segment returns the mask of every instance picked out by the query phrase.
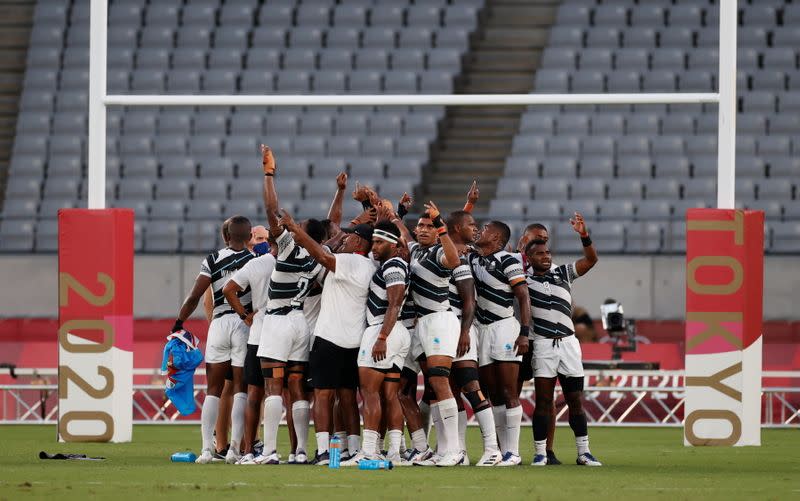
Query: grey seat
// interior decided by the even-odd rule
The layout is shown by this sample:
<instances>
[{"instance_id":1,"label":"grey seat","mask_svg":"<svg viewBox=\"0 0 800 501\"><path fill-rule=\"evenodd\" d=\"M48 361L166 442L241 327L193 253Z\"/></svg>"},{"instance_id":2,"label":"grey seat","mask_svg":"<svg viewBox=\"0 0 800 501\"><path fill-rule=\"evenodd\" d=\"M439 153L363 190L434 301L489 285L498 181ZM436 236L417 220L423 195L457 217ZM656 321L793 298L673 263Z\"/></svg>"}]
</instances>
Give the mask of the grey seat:
<instances>
[{"instance_id":1,"label":"grey seat","mask_svg":"<svg viewBox=\"0 0 800 501\"><path fill-rule=\"evenodd\" d=\"M452 4L443 11L443 25L450 27L459 27L469 30L473 30L477 24L477 8L473 6Z\"/></svg>"},{"instance_id":2,"label":"grey seat","mask_svg":"<svg viewBox=\"0 0 800 501\"><path fill-rule=\"evenodd\" d=\"M519 157L514 157L512 156L507 159L505 166L504 176L511 178L532 178L539 177L540 163L538 159L529 156Z\"/></svg>"},{"instance_id":3,"label":"grey seat","mask_svg":"<svg viewBox=\"0 0 800 501\"><path fill-rule=\"evenodd\" d=\"M681 185L676 179L654 179L648 181L646 187L646 197L651 200L668 199L676 200L680 198L681 190ZM689 187L696 184L697 180L694 180L686 184L686 196L694 196L690 194Z\"/></svg>"},{"instance_id":4,"label":"grey seat","mask_svg":"<svg viewBox=\"0 0 800 501\"><path fill-rule=\"evenodd\" d=\"M345 93L346 87L346 77L344 72L330 70L332 71L319 71L314 74L313 86L315 91L323 93L338 94Z\"/></svg>"},{"instance_id":5,"label":"grey seat","mask_svg":"<svg viewBox=\"0 0 800 501\"><path fill-rule=\"evenodd\" d=\"M328 48L319 53L319 69L336 70L348 69L352 66L353 60L353 51L347 49L333 48Z\"/></svg>"},{"instance_id":6,"label":"grey seat","mask_svg":"<svg viewBox=\"0 0 800 501\"><path fill-rule=\"evenodd\" d=\"M383 71L387 69L389 65L389 54L386 49L366 48L355 53L354 60L355 68L361 70L374 70Z\"/></svg>"},{"instance_id":7,"label":"grey seat","mask_svg":"<svg viewBox=\"0 0 800 501\"><path fill-rule=\"evenodd\" d=\"M174 220L183 220L186 207L186 203L180 200L158 200L150 203L150 214L149 216L151 220L165 220L169 221Z\"/></svg>"},{"instance_id":8,"label":"grey seat","mask_svg":"<svg viewBox=\"0 0 800 501\"><path fill-rule=\"evenodd\" d=\"M372 136L362 142L362 153L369 156L390 157L394 155L395 144L395 140L393 136Z\"/></svg>"},{"instance_id":9,"label":"grey seat","mask_svg":"<svg viewBox=\"0 0 800 501\"><path fill-rule=\"evenodd\" d=\"M332 155L352 157L356 157L360 154L361 148L361 141L359 137L353 136L337 136L329 139L328 142L328 153Z\"/></svg>"},{"instance_id":10,"label":"grey seat","mask_svg":"<svg viewBox=\"0 0 800 501\"><path fill-rule=\"evenodd\" d=\"M641 72L647 70L649 63L649 52L647 49L639 48L625 48L615 50L614 54L615 64L615 68L619 70L622 69Z\"/></svg>"},{"instance_id":11,"label":"grey seat","mask_svg":"<svg viewBox=\"0 0 800 501\"><path fill-rule=\"evenodd\" d=\"M562 201L568 199L568 184L566 178L556 178L552 179L544 179L538 180L533 184L534 194L534 199L539 200L551 200Z\"/></svg>"},{"instance_id":12,"label":"grey seat","mask_svg":"<svg viewBox=\"0 0 800 501\"><path fill-rule=\"evenodd\" d=\"M368 179L366 178L380 179L384 177L384 164L380 157L366 157L362 158L355 158L349 162L349 172L352 177L358 179Z\"/></svg>"},{"instance_id":13,"label":"grey seat","mask_svg":"<svg viewBox=\"0 0 800 501\"><path fill-rule=\"evenodd\" d=\"M391 59L391 63L392 69L413 70L419 71L425 67L425 53L420 49L411 48L409 49L397 49L392 52ZM435 61L441 63L446 63L446 61L439 61ZM458 63L460 66L460 57ZM453 64L451 62L447 64Z\"/></svg>"},{"instance_id":14,"label":"grey seat","mask_svg":"<svg viewBox=\"0 0 800 501\"><path fill-rule=\"evenodd\" d=\"M406 179L417 180L421 179L422 173L422 164L418 159L406 158L396 158L391 160L387 164L387 177L393 180Z\"/></svg>"},{"instance_id":15,"label":"grey seat","mask_svg":"<svg viewBox=\"0 0 800 501\"><path fill-rule=\"evenodd\" d=\"M770 178L791 178L796 179L800 178L800 158L792 157L777 157L770 160L769 165L769 174Z\"/></svg>"},{"instance_id":16,"label":"grey seat","mask_svg":"<svg viewBox=\"0 0 800 501\"><path fill-rule=\"evenodd\" d=\"M560 69L571 70L577 68L578 52L576 49L568 47L546 47L542 55L541 67L551 69Z\"/></svg>"},{"instance_id":17,"label":"grey seat","mask_svg":"<svg viewBox=\"0 0 800 501\"><path fill-rule=\"evenodd\" d=\"M407 27L398 33L398 47L403 48L417 48L426 49L432 47L433 33L431 29L420 27Z\"/></svg>"},{"instance_id":18,"label":"grey seat","mask_svg":"<svg viewBox=\"0 0 800 501\"><path fill-rule=\"evenodd\" d=\"M591 154L580 159L580 174L581 178L610 178L614 176L614 164L612 158L609 156L603 156L596 154Z\"/></svg>"},{"instance_id":19,"label":"grey seat","mask_svg":"<svg viewBox=\"0 0 800 501\"><path fill-rule=\"evenodd\" d=\"M276 90L280 93L293 94L297 93L302 94L310 93L310 77L309 72L292 70L285 70L278 73L276 84Z\"/></svg>"},{"instance_id":20,"label":"grey seat","mask_svg":"<svg viewBox=\"0 0 800 501\"><path fill-rule=\"evenodd\" d=\"M434 28L439 26L441 22L442 12L438 6L424 5L416 5L416 4L409 7L406 12L407 25L415 27L420 26L431 28Z\"/></svg>"},{"instance_id":21,"label":"grey seat","mask_svg":"<svg viewBox=\"0 0 800 501\"><path fill-rule=\"evenodd\" d=\"M199 252L202 250L206 250L210 251L218 247L219 234L219 223L213 217L208 220L189 221L183 227L181 243L182 250ZM189 212L192 212L190 207Z\"/></svg>"},{"instance_id":22,"label":"grey seat","mask_svg":"<svg viewBox=\"0 0 800 501\"><path fill-rule=\"evenodd\" d=\"M671 136L662 136L653 138L651 145L652 154L657 156L678 155L683 155L686 147L685 146L683 136L673 135Z\"/></svg>"},{"instance_id":23,"label":"grey seat","mask_svg":"<svg viewBox=\"0 0 800 501\"><path fill-rule=\"evenodd\" d=\"M187 140L185 136L176 134L166 134L164 135L158 135L155 139L154 145L156 154L160 156L173 155L181 155L186 153L187 149Z\"/></svg>"},{"instance_id":24,"label":"grey seat","mask_svg":"<svg viewBox=\"0 0 800 501\"><path fill-rule=\"evenodd\" d=\"M758 181L758 196L759 200L766 201L776 200L781 201L791 201L794 197L794 188L793 184L787 182L783 179L763 179ZM737 189L739 183L737 180Z\"/></svg>"},{"instance_id":25,"label":"grey seat","mask_svg":"<svg viewBox=\"0 0 800 501\"><path fill-rule=\"evenodd\" d=\"M602 72L596 71L580 71L572 74L571 79L571 91L578 93L603 93L605 90L605 78Z\"/></svg>"},{"instance_id":26,"label":"grey seat","mask_svg":"<svg viewBox=\"0 0 800 501\"><path fill-rule=\"evenodd\" d=\"M430 145L428 138L420 136L405 136L399 138L396 142L396 150L395 154L398 156L408 155L414 157L427 159L429 155Z\"/></svg>"},{"instance_id":27,"label":"grey seat","mask_svg":"<svg viewBox=\"0 0 800 501\"><path fill-rule=\"evenodd\" d=\"M288 38L290 47L295 48L301 48L316 49L322 46L323 33L319 28L299 26L290 30Z\"/></svg>"},{"instance_id":28,"label":"grey seat","mask_svg":"<svg viewBox=\"0 0 800 501\"><path fill-rule=\"evenodd\" d=\"M490 217L503 218L513 217L514 218L520 218L524 216L524 206L522 201L518 200L503 200L494 199L490 203L489 213Z\"/></svg>"},{"instance_id":29,"label":"grey seat","mask_svg":"<svg viewBox=\"0 0 800 501\"><path fill-rule=\"evenodd\" d=\"M196 165L193 159L182 155L177 156L169 156L161 159L161 173L163 178L170 178L193 179L196 175L197 170Z\"/></svg>"},{"instance_id":30,"label":"grey seat","mask_svg":"<svg viewBox=\"0 0 800 501\"><path fill-rule=\"evenodd\" d=\"M244 93L269 93L274 91L276 77L275 72L256 69L252 69L243 71L240 77L240 90Z\"/></svg>"},{"instance_id":31,"label":"grey seat","mask_svg":"<svg viewBox=\"0 0 800 501\"><path fill-rule=\"evenodd\" d=\"M278 27L274 28L270 27L270 29L257 29L252 32L252 46L260 48L282 48L286 46L288 36L286 30Z\"/></svg>"},{"instance_id":32,"label":"grey seat","mask_svg":"<svg viewBox=\"0 0 800 501\"><path fill-rule=\"evenodd\" d=\"M461 71L462 63L462 53L458 49L448 48L437 48L429 51L428 56L427 68L430 70L441 70L448 71L452 73L458 73Z\"/></svg>"},{"instance_id":33,"label":"grey seat","mask_svg":"<svg viewBox=\"0 0 800 501\"><path fill-rule=\"evenodd\" d=\"M549 157L543 160L542 165L541 176L544 178L573 178L577 176L577 163L574 157L568 156L562 157Z\"/></svg>"},{"instance_id":34,"label":"grey seat","mask_svg":"<svg viewBox=\"0 0 800 501\"><path fill-rule=\"evenodd\" d=\"M620 42L622 38L622 32L618 29L614 27L594 27L596 28L591 28L586 31L586 46L589 47L616 48L620 46Z\"/></svg>"},{"instance_id":35,"label":"grey seat","mask_svg":"<svg viewBox=\"0 0 800 501\"><path fill-rule=\"evenodd\" d=\"M189 200L192 186L192 182L187 179L162 179L157 183L155 185L155 200L168 200L172 199L183 200Z\"/></svg>"},{"instance_id":36,"label":"grey seat","mask_svg":"<svg viewBox=\"0 0 800 501\"><path fill-rule=\"evenodd\" d=\"M140 199L148 200L152 199L153 191L153 182L149 179L127 179L127 178L120 181L118 189L119 191L119 199Z\"/></svg>"},{"instance_id":37,"label":"grey seat","mask_svg":"<svg viewBox=\"0 0 800 501\"><path fill-rule=\"evenodd\" d=\"M466 29L458 27L443 27L436 31L435 38L436 48L442 49L446 48L455 49L464 54L469 48L469 40L470 32Z\"/></svg>"},{"instance_id":38,"label":"grey seat","mask_svg":"<svg viewBox=\"0 0 800 501\"><path fill-rule=\"evenodd\" d=\"M218 178L229 179L234 176L234 166L232 161L228 158L214 157L209 158L201 158L200 161L199 173L201 178Z\"/></svg>"},{"instance_id":39,"label":"grey seat","mask_svg":"<svg viewBox=\"0 0 800 501\"><path fill-rule=\"evenodd\" d=\"M9 199L4 205L2 213L3 219L33 219L36 217L38 210L38 198L36 199Z\"/></svg>"},{"instance_id":40,"label":"grey seat","mask_svg":"<svg viewBox=\"0 0 800 501\"><path fill-rule=\"evenodd\" d=\"M615 5L601 5L594 9L594 23L598 26L619 26L627 24L628 9L622 5Z\"/></svg>"},{"instance_id":41,"label":"grey seat","mask_svg":"<svg viewBox=\"0 0 800 501\"><path fill-rule=\"evenodd\" d=\"M773 252L780 253L797 253L800 249L800 222L793 221L791 222L780 222L772 223L772 244L771 248Z\"/></svg>"},{"instance_id":42,"label":"grey seat","mask_svg":"<svg viewBox=\"0 0 800 501\"><path fill-rule=\"evenodd\" d=\"M632 135L623 137L617 139L616 150L618 156L635 155L649 155L649 137L642 135ZM629 119L628 126L629 133L634 131L633 130ZM637 129L636 134L640 133Z\"/></svg>"},{"instance_id":43,"label":"grey seat","mask_svg":"<svg viewBox=\"0 0 800 501\"><path fill-rule=\"evenodd\" d=\"M634 211L634 203L628 200L610 200L602 202L599 206L599 217L603 220L616 220L629 221L633 219Z\"/></svg>"},{"instance_id":44,"label":"grey seat","mask_svg":"<svg viewBox=\"0 0 800 501\"><path fill-rule=\"evenodd\" d=\"M569 91L569 76L567 72L563 70L559 70L555 69L551 70L547 69L542 69L536 72L534 87L535 92L540 93L565 93Z\"/></svg>"},{"instance_id":45,"label":"grey seat","mask_svg":"<svg viewBox=\"0 0 800 501\"><path fill-rule=\"evenodd\" d=\"M556 136L547 140L547 151L548 155L555 156L568 155L577 157L580 150L580 142L577 137L561 136Z\"/></svg>"},{"instance_id":46,"label":"grey seat","mask_svg":"<svg viewBox=\"0 0 800 501\"><path fill-rule=\"evenodd\" d=\"M313 178L326 178L331 179L336 177L341 172L346 171L347 164L343 157L325 157L314 162L313 169Z\"/></svg>"},{"instance_id":47,"label":"grey seat","mask_svg":"<svg viewBox=\"0 0 800 501\"><path fill-rule=\"evenodd\" d=\"M571 198L574 200L598 200L605 199L605 195L606 185L602 178L581 178L576 180L571 180Z\"/></svg>"},{"instance_id":48,"label":"grey seat","mask_svg":"<svg viewBox=\"0 0 800 501\"><path fill-rule=\"evenodd\" d=\"M112 206L115 208L123 208L132 209L137 220L144 220L148 219L149 213L149 203L141 200L130 199L128 200L119 200L113 201Z\"/></svg>"},{"instance_id":49,"label":"grey seat","mask_svg":"<svg viewBox=\"0 0 800 501\"><path fill-rule=\"evenodd\" d=\"M345 5L337 5L332 14L333 25L341 27L354 27L359 28L366 25L367 15L367 11L364 6L356 5Z\"/></svg>"},{"instance_id":50,"label":"grey seat","mask_svg":"<svg viewBox=\"0 0 800 501\"><path fill-rule=\"evenodd\" d=\"M543 220L560 220L561 218L562 208L560 202L553 200L532 200L527 202L526 209L528 219Z\"/></svg>"},{"instance_id":51,"label":"grey seat","mask_svg":"<svg viewBox=\"0 0 800 501\"><path fill-rule=\"evenodd\" d=\"M180 228L176 222L164 221L152 221L147 225L145 231L144 252L174 252L178 250L180 243Z\"/></svg>"},{"instance_id":52,"label":"grey seat","mask_svg":"<svg viewBox=\"0 0 800 501\"><path fill-rule=\"evenodd\" d=\"M643 200L636 203L636 219L641 221L662 220L669 220L672 213L672 208L670 202L666 200Z\"/></svg>"},{"instance_id":53,"label":"grey seat","mask_svg":"<svg viewBox=\"0 0 800 501\"><path fill-rule=\"evenodd\" d=\"M11 252L28 252L32 250L34 243L34 226L33 221L8 219L0 222L0 251Z\"/></svg>"},{"instance_id":54,"label":"grey seat","mask_svg":"<svg viewBox=\"0 0 800 501\"><path fill-rule=\"evenodd\" d=\"M581 70L595 70L608 71L612 69L613 54L612 50L608 48L587 48L582 51L579 58Z\"/></svg>"},{"instance_id":55,"label":"grey seat","mask_svg":"<svg viewBox=\"0 0 800 501\"><path fill-rule=\"evenodd\" d=\"M125 159L123 172L126 179L132 179L136 178L147 179L152 179L158 177L158 162L151 156L131 155Z\"/></svg>"},{"instance_id":56,"label":"grey seat","mask_svg":"<svg viewBox=\"0 0 800 501\"><path fill-rule=\"evenodd\" d=\"M496 196L501 199L511 198L524 200L530 198L531 192L531 185L527 178L503 178L498 181L497 188L497 192Z\"/></svg>"},{"instance_id":57,"label":"grey seat","mask_svg":"<svg viewBox=\"0 0 800 501\"><path fill-rule=\"evenodd\" d=\"M362 41L363 47L374 48L391 49L395 47L396 41L396 30L390 27L384 27L376 26L364 30L362 34Z\"/></svg>"},{"instance_id":58,"label":"grey seat","mask_svg":"<svg viewBox=\"0 0 800 501\"><path fill-rule=\"evenodd\" d=\"M575 26L560 26L556 25L550 30L547 47L567 47L578 48L583 46L584 35L584 31L581 27Z\"/></svg>"},{"instance_id":59,"label":"grey seat","mask_svg":"<svg viewBox=\"0 0 800 501\"><path fill-rule=\"evenodd\" d=\"M665 224L656 222L641 222L630 225L627 225L626 240L626 252L635 253L656 253L661 251L663 243L663 235Z\"/></svg>"},{"instance_id":60,"label":"grey seat","mask_svg":"<svg viewBox=\"0 0 800 501\"><path fill-rule=\"evenodd\" d=\"M205 71L202 77L202 89L210 93L225 94L234 94L237 90L237 79L239 75L234 71L223 69L211 69Z\"/></svg>"},{"instance_id":61,"label":"grey seat","mask_svg":"<svg viewBox=\"0 0 800 501\"><path fill-rule=\"evenodd\" d=\"M382 88L382 80L381 73L376 71L363 70L355 70L350 73L349 78L349 90L354 93L369 94L376 94L381 92Z\"/></svg>"},{"instance_id":62,"label":"grey seat","mask_svg":"<svg viewBox=\"0 0 800 501\"><path fill-rule=\"evenodd\" d=\"M384 4L376 5L370 10L370 21L372 26L384 26L393 27L402 26L405 9L402 7L396 5Z\"/></svg>"},{"instance_id":63,"label":"grey seat","mask_svg":"<svg viewBox=\"0 0 800 501\"><path fill-rule=\"evenodd\" d=\"M320 136L301 136L294 139L293 152L302 156L325 156L326 141L324 137Z\"/></svg>"},{"instance_id":64,"label":"grey seat","mask_svg":"<svg viewBox=\"0 0 800 501\"><path fill-rule=\"evenodd\" d=\"M688 178L690 174L690 164L688 158L681 156L667 155L665 156L656 156L654 160L655 167L654 171L657 178Z\"/></svg>"}]
</instances>

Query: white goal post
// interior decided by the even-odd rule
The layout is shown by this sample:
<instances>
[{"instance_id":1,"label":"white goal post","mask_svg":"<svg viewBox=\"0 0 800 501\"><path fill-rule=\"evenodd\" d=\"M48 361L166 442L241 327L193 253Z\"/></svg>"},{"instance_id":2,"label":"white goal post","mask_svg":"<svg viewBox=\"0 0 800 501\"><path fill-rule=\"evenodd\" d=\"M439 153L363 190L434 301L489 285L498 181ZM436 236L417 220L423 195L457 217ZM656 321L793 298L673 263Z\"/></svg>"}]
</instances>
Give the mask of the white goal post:
<instances>
[{"instance_id":1,"label":"white goal post","mask_svg":"<svg viewBox=\"0 0 800 501\"><path fill-rule=\"evenodd\" d=\"M735 176L737 89L737 38L738 0L719 0L719 62L718 93L537 94L371 95L108 95L106 86L107 70L107 22L108 0L90 0L90 37L88 157L88 209L102 209L106 208L106 113L109 106L321 106L425 106L567 105L688 104L718 103L718 117L717 208L735 209ZM751 360L760 361L761 347L760 342L745 358L745 367L734 377L751 403L757 397L760 386L760 364L748 365ZM705 367L713 354L700 353L694 366L687 364L689 379L706 382L718 377L734 378L723 370L710 376L693 367ZM748 414L744 424L750 438L757 434L759 423L751 417L754 411L743 411L740 398L736 409L738 417ZM719 411L713 411L711 416L697 417L713 423L697 427L706 433L711 429L711 435L719 431ZM132 361L127 367L114 367L114 377L132 382ZM130 440L130 416L121 416L128 411L118 406L112 412L126 423L126 437L120 441ZM707 394L699 391L686 398L687 413L693 404L705 402ZM735 445L759 445L759 435ZM711 337L716 331L709 325L704 327ZM741 360L741 353L734 350L730 355ZM93 355L88 354L80 360L91 362ZM80 405L99 405L88 400ZM710 223L704 222L699 225L707 230ZM735 412L725 411L727 416ZM65 391L63 398L68 403Z\"/></svg>"}]
</instances>

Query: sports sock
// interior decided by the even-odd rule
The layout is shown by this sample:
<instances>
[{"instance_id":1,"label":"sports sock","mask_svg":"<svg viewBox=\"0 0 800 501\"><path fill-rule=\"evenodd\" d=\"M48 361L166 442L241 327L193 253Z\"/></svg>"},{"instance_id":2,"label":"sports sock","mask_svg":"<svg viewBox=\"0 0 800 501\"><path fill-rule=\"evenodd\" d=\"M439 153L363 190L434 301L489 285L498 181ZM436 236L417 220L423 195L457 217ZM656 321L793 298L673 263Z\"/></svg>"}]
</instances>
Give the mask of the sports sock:
<instances>
[{"instance_id":1,"label":"sports sock","mask_svg":"<svg viewBox=\"0 0 800 501\"><path fill-rule=\"evenodd\" d=\"M359 435L348 435L347 438L348 450L350 455L354 455L360 450L361 446L361 441Z\"/></svg>"},{"instance_id":2,"label":"sports sock","mask_svg":"<svg viewBox=\"0 0 800 501\"><path fill-rule=\"evenodd\" d=\"M202 405L201 417L202 450L209 450L214 452L213 441L214 440L213 435L218 415L219 407L219 397L207 395Z\"/></svg>"},{"instance_id":3,"label":"sports sock","mask_svg":"<svg viewBox=\"0 0 800 501\"><path fill-rule=\"evenodd\" d=\"M407 449L407 438L405 434L402 430L400 430L401 438L399 447L399 451L401 455L403 455Z\"/></svg>"},{"instance_id":4,"label":"sports sock","mask_svg":"<svg viewBox=\"0 0 800 501\"><path fill-rule=\"evenodd\" d=\"M466 410L458 411L458 428L459 446L461 451L466 451L466 441L467 419L468 421Z\"/></svg>"},{"instance_id":5,"label":"sports sock","mask_svg":"<svg viewBox=\"0 0 800 501\"><path fill-rule=\"evenodd\" d=\"M445 443L446 449L442 452L446 453L459 451L458 447L458 408L455 398L450 398L439 402L439 412L442 422L443 433L446 438Z\"/></svg>"},{"instance_id":6,"label":"sports sock","mask_svg":"<svg viewBox=\"0 0 800 501\"><path fill-rule=\"evenodd\" d=\"M239 392L234 395L231 413L231 448L235 451L237 455L241 453L241 443L244 432L245 411L247 404L247 394L243 392Z\"/></svg>"},{"instance_id":7,"label":"sports sock","mask_svg":"<svg viewBox=\"0 0 800 501\"><path fill-rule=\"evenodd\" d=\"M439 407L439 403L432 403L430 410L430 417L432 425L436 432L437 441L435 450L437 454L444 454L446 442L446 438L443 431Z\"/></svg>"},{"instance_id":8,"label":"sports sock","mask_svg":"<svg viewBox=\"0 0 800 501\"><path fill-rule=\"evenodd\" d=\"M309 402L306 400L301 400L293 403L292 408L292 413L294 428L297 438L297 451L306 451L307 447L310 409Z\"/></svg>"},{"instance_id":9,"label":"sports sock","mask_svg":"<svg viewBox=\"0 0 800 501\"><path fill-rule=\"evenodd\" d=\"M315 434L317 442L317 453L321 454L328 451L329 443L329 436L330 436L329 432L318 432Z\"/></svg>"},{"instance_id":10,"label":"sports sock","mask_svg":"<svg viewBox=\"0 0 800 501\"><path fill-rule=\"evenodd\" d=\"M480 426L482 436L484 444L484 452L494 452L498 450L497 433L495 426L494 415L490 408L488 407L475 412L475 416Z\"/></svg>"},{"instance_id":11,"label":"sports sock","mask_svg":"<svg viewBox=\"0 0 800 501\"><path fill-rule=\"evenodd\" d=\"M504 453L507 451L506 428L506 409L504 405L492 406L492 411L494 419L496 432L500 451Z\"/></svg>"},{"instance_id":12,"label":"sports sock","mask_svg":"<svg viewBox=\"0 0 800 501\"><path fill-rule=\"evenodd\" d=\"M379 435L377 431L369 430L365 429L363 432L362 450L365 455L370 456L377 454L377 446Z\"/></svg>"},{"instance_id":13,"label":"sports sock","mask_svg":"<svg viewBox=\"0 0 800 501\"><path fill-rule=\"evenodd\" d=\"M424 430L421 428L411 433L412 447L421 452L424 452L428 447L427 439Z\"/></svg>"},{"instance_id":14,"label":"sports sock","mask_svg":"<svg viewBox=\"0 0 800 501\"><path fill-rule=\"evenodd\" d=\"M546 439L544 440L540 440L534 441L535 455L546 455L546 443L547 443Z\"/></svg>"},{"instance_id":15,"label":"sports sock","mask_svg":"<svg viewBox=\"0 0 800 501\"><path fill-rule=\"evenodd\" d=\"M277 395L273 395L266 398L264 406L264 454L268 455L277 450L277 437L280 421L283 411L283 398Z\"/></svg>"},{"instance_id":16,"label":"sports sock","mask_svg":"<svg viewBox=\"0 0 800 501\"><path fill-rule=\"evenodd\" d=\"M419 406L422 422L423 429L426 435L430 435L430 432L433 422L431 414L431 410L432 406L424 401L419 402Z\"/></svg>"},{"instance_id":17,"label":"sports sock","mask_svg":"<svg viewBox=\"0 0 800 501\"><path fill-rule=\"evenodd\" d=\"M522 406L518 406L506 410L506 430L508 451L516 455L519 455L519 441L522 412Z\"/></svg>"},{"instance_id":18,"label":"sports sock","mask_svg":"<svg viewBox=\"0 0 800 501\"><path fill-rule=\"evenodd\" d=\"M403 432L400 430L388 430L387 435L389 440L388 449L388 454L390 457L394 457L400 454L401 444L403 437Z\"/></svg>"},{"instance_id":19,"label":"sports sock","mask_svg":"<svg viewBox=\"0 0 800 501\"><path fill-rule=\"evenodd\" d=\"M579 455L590 452L589 447L589 438L587 434L586 436L576 437L575 438L577 453Z\"/></svg>"}]
</instances>

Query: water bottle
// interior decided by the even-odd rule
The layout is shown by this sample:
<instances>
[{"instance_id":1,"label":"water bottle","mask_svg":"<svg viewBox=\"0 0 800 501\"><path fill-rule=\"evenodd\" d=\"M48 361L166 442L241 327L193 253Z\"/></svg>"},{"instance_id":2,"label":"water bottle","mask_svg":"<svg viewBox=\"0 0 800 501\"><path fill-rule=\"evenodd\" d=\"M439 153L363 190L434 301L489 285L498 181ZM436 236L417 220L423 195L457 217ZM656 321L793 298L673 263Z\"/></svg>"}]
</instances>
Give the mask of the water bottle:
<instances>
[{"instance_id":1,"label":"water bottle","mask_svg":"<svg viewBox=\"0 0 800 501\"><path fill-rule=\"evenodd\" d=\"M340 468L340 460L341 456L342 442L340 438L335 435L330 439L329 446L329 468L336 469Z\"/></svg>"},{"instance_id":2,"label":"water bottle","mask_svg":"<svg viewBox=\"0 0 800 501\"><path fill-rule=\"evenodd\" d=\"M171 462L181 462L194 463L197 457L193 452L189 451L178 452L174 453L171 457Z\"/></svg>"},{"instance_id":3,"label":"water bottle","mask_svg":"<svg viewBox=\"0 0 800 501\"><path fill-rule=\"evenodd\" d=\"M392 462L388 460L371 460L363 459L357 463L360 470L392 470L393 466Z\"/></svg>"}]
</instances>

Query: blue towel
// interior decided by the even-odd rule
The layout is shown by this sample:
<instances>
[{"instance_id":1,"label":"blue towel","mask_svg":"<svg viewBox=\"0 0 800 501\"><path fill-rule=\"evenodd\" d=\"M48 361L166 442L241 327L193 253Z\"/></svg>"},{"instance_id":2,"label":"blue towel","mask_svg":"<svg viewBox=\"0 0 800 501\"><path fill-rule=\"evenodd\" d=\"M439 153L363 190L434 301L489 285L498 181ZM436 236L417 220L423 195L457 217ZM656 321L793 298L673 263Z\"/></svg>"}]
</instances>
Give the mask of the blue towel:
<instances>
[{"instance_id":1,"label":"blue towel","mask_svg":"<svg viewBox=\"0 0 800 501\"><path fill-rule=\"evenodd\" d=\"M196 410L193 379L195 370L203 360L203 354L199 347L200 340L187 331L181 330L167 336L167 342L164 348L161 371L167 378L165 385L165 393L182 415L190 415Z\"/></svg>"}]
</instances>

